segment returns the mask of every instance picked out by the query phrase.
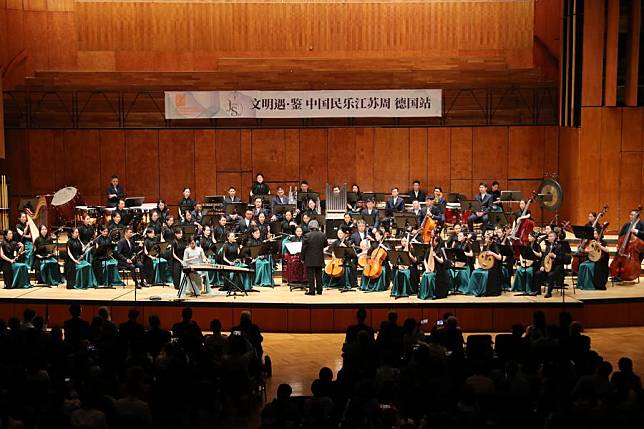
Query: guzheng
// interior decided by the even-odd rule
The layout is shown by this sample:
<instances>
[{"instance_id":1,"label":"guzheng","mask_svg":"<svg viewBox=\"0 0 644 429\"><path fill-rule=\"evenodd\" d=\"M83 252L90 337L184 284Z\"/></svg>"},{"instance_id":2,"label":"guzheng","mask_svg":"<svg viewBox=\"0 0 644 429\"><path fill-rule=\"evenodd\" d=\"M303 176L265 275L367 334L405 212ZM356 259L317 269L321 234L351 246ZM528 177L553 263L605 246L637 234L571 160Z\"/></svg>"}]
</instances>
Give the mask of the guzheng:
<instances>
[{"instance_id":1,"label":"guzheng","mask_svg":"<svg viewBox=\"0 0 644 429\"><path fill-rule=\"evenodd\" d=\"M244 267L234 266L219 264L194 264L189 267L184 268L184 271L218 271L241 272L248 272L246 273L255 272L252 269Z\"/></svg>"}]
</instances>

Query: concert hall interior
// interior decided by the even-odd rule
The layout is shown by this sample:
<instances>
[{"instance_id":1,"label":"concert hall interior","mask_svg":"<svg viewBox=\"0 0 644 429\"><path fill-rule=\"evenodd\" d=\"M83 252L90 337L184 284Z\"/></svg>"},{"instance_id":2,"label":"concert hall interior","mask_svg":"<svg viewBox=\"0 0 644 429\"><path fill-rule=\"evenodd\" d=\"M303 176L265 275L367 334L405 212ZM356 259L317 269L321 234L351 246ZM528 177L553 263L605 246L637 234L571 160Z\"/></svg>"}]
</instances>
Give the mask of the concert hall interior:
<instances>
[{"instance_id":1,"label":"concert hall interior","mask_svg":"<svg viewBox=\"0 0 644 429\"><path fill-rule=\"evenodd\" d=\"M644 364L644 284L641 280L644 255L644 79L641 0L0 0L0 350L0 427L236 427L288 428L437 427L532 425L536 428L605 424L639 427L644 420L644 393L637 373ZM25 394L25 384L42 396Z\"/></svg>"}]
</instances>

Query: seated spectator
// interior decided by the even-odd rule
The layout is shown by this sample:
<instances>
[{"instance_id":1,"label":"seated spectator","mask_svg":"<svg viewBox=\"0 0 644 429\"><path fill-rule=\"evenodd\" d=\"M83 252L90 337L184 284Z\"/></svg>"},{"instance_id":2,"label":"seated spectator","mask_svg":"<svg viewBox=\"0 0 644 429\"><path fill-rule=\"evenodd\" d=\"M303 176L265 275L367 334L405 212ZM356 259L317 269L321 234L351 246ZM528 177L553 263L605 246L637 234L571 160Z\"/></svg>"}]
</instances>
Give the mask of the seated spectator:
<instances>
[{"instance_id":1,"label":"seated spectator","mask_svg":"<svg viewBox=\"0 0 644 429\"><path fill-rule=\"evenodd\" d=\"M366 331L372 339L374 336L374 332L373 328L365 323L367 316L367 312L365 308L361 308L357 310L356 314L357 324L349 326L346 330L345 343L351 343L357 341L357 336L360 331Z\"/></svg>"},{"instance_id":2,"label":"seated spectator","mask_svg":"<svg viewBox=\"0 0 644 429\"><path fill-rule=\"evenodd\" d=\"M146 331L144 340L145 342L145 350L154 358L160 353L164 345L170 342L171 338L171 333L168 331L161 328L161 323L159 317L156 315L151 315L148 319L149 327L148 331Z\"/></svg>"},{"instance_id":3,"label":"seated spectator","mask_svg":"<svg viewBox=\"0 0 644 429\"><path fill-rule=\"evenodd\" d=\"M64 322L64 337L66 342L75 349L81 346L81 342L89 340L90 330L90 324L85 320L81 319L81 308L80 304L75 303L70 305L69 310L71 317L70 319Z\"/></svg>"},{"instance_id":4,"label":"seated spectator","mask_svg":"<svg viewBox=\"0 0 644 429\"><path fill-rule=\"evenodd\" d=\"M237 331L241 332L244 337L254 348L258 358L261 360L263 355L263 349L262 345L263 339L261 332L260 327L252 322L250 311L243 311L240 315L240 321L238 325L231 328L231 332Z\"/></svg>"},{"instance_id":5,"label":"seated spectator","mask_svg":"<svg viewBox=\"0 0 644 429\"><path fill-rule=\"evenodd\" d=\"M301 418L300 413L297 407L291 400L292 389L290 385L286 384L280 384L277 389L276 398L265 406L261 414L262 423L261 426L262 429L287 429L299 427L299 423Z\"/></svg>"},{"instance_id":6,"label":"seated spectator","mask_svg":"<svg viewBox=\"0 0 644 429\"><path fill-rule=\"evenodd\" d=\"M177 338L178 342L188 354L192 354L197 353L202 343L203 335L201 330L196 322L192 319L193 313L191 307L187 307L182 310L182 320L174 324L172 328L173 337Z\"/></svg>"}]
</instances>

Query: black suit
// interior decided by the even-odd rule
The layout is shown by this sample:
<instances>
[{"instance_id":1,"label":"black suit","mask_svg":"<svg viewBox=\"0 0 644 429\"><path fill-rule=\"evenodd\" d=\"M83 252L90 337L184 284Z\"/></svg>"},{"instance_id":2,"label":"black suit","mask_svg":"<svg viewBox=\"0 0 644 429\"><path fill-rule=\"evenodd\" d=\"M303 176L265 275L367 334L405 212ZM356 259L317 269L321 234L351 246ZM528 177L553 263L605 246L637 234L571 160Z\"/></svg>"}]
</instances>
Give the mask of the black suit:
<instances>
[{"instance_id":1,"label":"black suit","mask_svg":"<svg viewBox=\"0 0 644 429\"><path fill-rule=\"evenodd\" d=\"M107 207L116 207L118 203L118 200L124 198L125 195L123 187L120 184L115 187L110 184L106 191L107 203ZM116 197L108 198L112 194L116 195Z\"/></svg>"},{"instance_id":2,"label":"black suit","mask_svg":"<svg viewBox=\"0 0 644 429\"><path fill-rule=\"evenodd\" d=\"M309 294L322 294L322 267L324 267L324 256L323 251L327 244L327 239L325 234L318 230L312 230L304 235L301 254L304 264L307 268L309 287Z\"/></svg>"},{"instance_id":3,"label":"black suit","mask_svg":"<svg viewBox=\"0 0 644 429\"><path fill-rule=\"evenodd\" d=\"M366 216L374 216L374 224L369 226L373 227L378 228L380 223L379 218L379 211L375 208L371 211L371 215L366 208L361 211L361 215Z\"/></svg>"},{"instance_id":4,"label":"black suit","mask_svg":"<svg viewBox=\"0 0 644 429\"><path fill-rule=\"evenodd\" d=\"M484 232L487 228L488 218L488 213L491 207L493 200L492 194L486 193L483 197L480 193L475 196L475 201L481 202L481 210L484 214L481 216L479 216L475 213L473 213L469 216L468 221L469 230L473 232L473 222L481 222L482 224L481 228Z\"/></svg>"},{"instance_id":5,"label":"black suit","mask_svg":"<svg viewBox=\"0 0 644 429\"><path fill-rule=\"evenodd\" d=\"M552 262L552 267L551 271L547 273L544 271L537 271L534 276L538 292L541 286L544 282L548 285L547 294L550 295L555 286L558 285L563 284L564 274L564 265L570 263L571 256L566 254L562 245L561 242L557 242L553 245L547 244L545 252L543 254L544 256L551 252L555 255L555 257Z\"/></svg>"},{"instance_id":6,"label":"black suit","mask_svg":"<svg viewBox=\"0 0 644 429\"><path fill-rule=\"evenodd\" d=\"M133 242L124 238L118 242L117 247L116 256L119 266L127 268L130 272L136 286L138 286L139 282L144 284L142 273L144 267L142 263L134 260L135 255ZM127 262L128 258L131 262ZM139 269L137 274L137 268Z\"/></svg>"},{"instance_id":7,"label":"black suit","mask_svg":"<svg viewBox=\"0 0 644 429\"><path fill-rule=\"evenodd\" d=\"M236 203L240 203L241 202L240 198L236 196L234 198L228 197L230 196L225 196L224 199L224 204Z\"/></svg>"},{"instance_id":8,"label":"black suit","mask_svg":"<svg viewBox=\"0 0 644 429\"><path fill-rule=\"evenodd\" d=\"M414 201L415 200L421 202L421 203L426 201L426 195L423 191L419 190L417 194L412 190L408 191L409 197L409 201L410 203Z\"/></svg>"},{"instance_id":9,"label":"black suit","mask_svg":"<svg viewBox=\"0 0 644 429\"><path fill-rule=\"evenodd\" d=\"M401 197L397 197L395 203L393 197L390 197L386 202L386 206L385 211L387 216L393 216L394 211L395 212L400 212L404 211L405 206L405 202L404 201Z\"/></svg>"}]
</instances>

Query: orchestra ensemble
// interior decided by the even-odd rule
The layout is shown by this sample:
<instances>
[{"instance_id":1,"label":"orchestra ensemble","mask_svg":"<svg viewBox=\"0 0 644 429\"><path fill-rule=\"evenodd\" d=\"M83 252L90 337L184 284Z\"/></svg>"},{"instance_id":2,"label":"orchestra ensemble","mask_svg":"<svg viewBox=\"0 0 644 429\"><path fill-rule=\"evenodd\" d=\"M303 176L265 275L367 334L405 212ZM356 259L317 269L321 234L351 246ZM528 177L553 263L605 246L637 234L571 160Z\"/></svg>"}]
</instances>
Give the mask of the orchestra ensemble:
<instances>
[{"instance_id":1,"label":"orchestra ensemble","mask_svg":"<svg viewBox=\"0 0 644 429\"><path fill-rule=\"evenodd\" d=\"M343 291L388 291L395 298L414 296L424 300L444 298L449 295L498 296L505 292L551 297L554 289L563 288L564 278L572 274L579 289L604 290L610 278L615 282L638 279L644 250L644 226L639 219L641 206L630 212L630 221L620 229L617 253L609 265L609 250L603 236L608 223L600 221L607 209L589 213L586 225L574 226L575 236L584 237L573 252L566 238L569 223L535 226L530 208L537 196L514 202L514 213L502 199L498 183L480 183L479 191L470 201L446 199L440 185L426 194L417 180L405 195L393 186L388 196L361 192L359 186L352 185L341 217L330 224L324 203L304 180L296 190L277 187L274 194L260 173L248 192L250 203L244 202L232 185L225 196L198 202L193 199L190 188L185 188L174 212L160 199L149 211L127 205L125 190L114 175L106 191L106 205L93 213L90 208L74 215L73 222L53 232L44 224L36 226L37 215L27 208L19 213L15 229L5 231L0 251L4 288L29 288L32 270L39 285L56 286L63 283L70 289L124 286L124 276L129 276L137 288L171 284L179 290L185 275L191 278L186 292L196 296L229 287L233 275L243 291L252 291L254 286L274 287L275 271L282 269L282 284L302 288L309 284L308 295L321 294L325 288L337 288ZM198 270L207 265L240 268L236 271ZM66 246L57 245L61 231L66 231ZM340 193L340 186L333 186L332 193Z\"/></svg>"}]
</instances>

